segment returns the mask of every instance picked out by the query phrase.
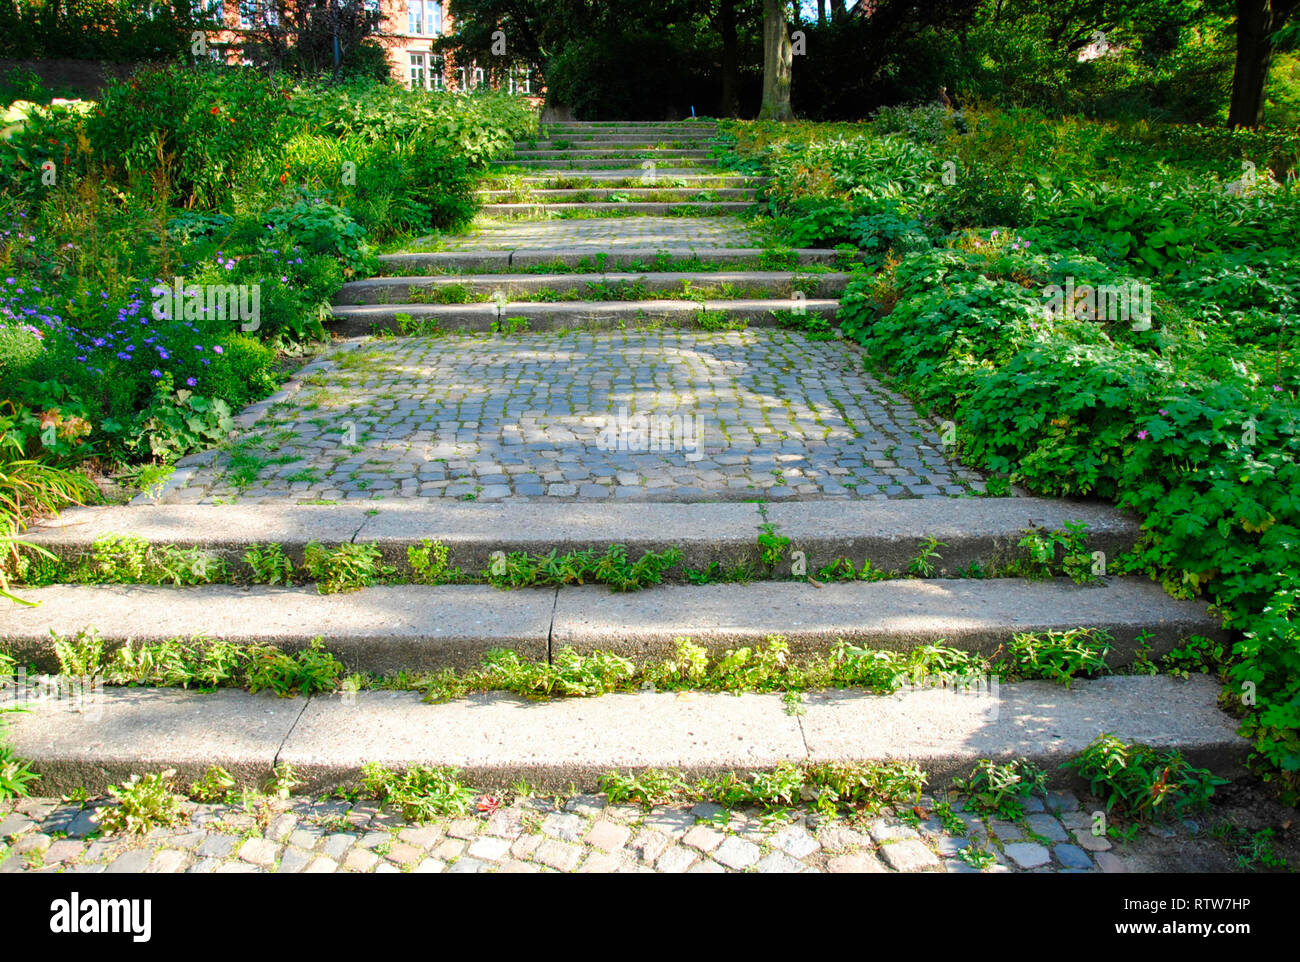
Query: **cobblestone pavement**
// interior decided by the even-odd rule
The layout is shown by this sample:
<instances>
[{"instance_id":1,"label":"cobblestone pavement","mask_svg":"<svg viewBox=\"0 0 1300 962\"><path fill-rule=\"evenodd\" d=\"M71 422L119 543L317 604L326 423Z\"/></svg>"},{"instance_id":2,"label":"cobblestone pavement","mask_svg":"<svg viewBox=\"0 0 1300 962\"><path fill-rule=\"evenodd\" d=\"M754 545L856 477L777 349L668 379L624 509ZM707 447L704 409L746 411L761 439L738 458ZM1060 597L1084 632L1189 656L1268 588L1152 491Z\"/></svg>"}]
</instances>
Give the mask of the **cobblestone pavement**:
<instances>
[{"instance_id":1,"label":"cobblestone pavement","mask_svg":"<svg viewBox=\"0 0 1300 962\"><path fill-rule=\"evenodd\" d=\"M528 249L607 250L618 247L655 248L742 248L761 247L763 242L756 234L745 229L737 219L726 217L677 217L630 216L611 218L574 218L547 220L502 220L480 219L469 234L440 238L439 249L453 251Z\"/></svg>"},{"instance_id":2,"label":"cobblestone pavement","mask_svg":"<svg viewBox=\"0 0 1300 962\"><path fill-rule=\"evenodd\" d=\"M976 872L959 854L970 846L989 855L988 872L1119 872L1141 867L1142 842L1115 844L1090 832L1092 808L1067 791L1029 799L1026 818L1016 823L981 820L952 803L962 831L946 831L927 796L911 811L825 821L800 809L773 820L753 811L726 812L712 804L657 806L648 812L638 807L608 805L603 796L579 795L560 802L531 798L473 816L415 824L369 805L336 800L261 802L250 807L189 804L187 824L152 831L148 836L94 837L93 809L60 803L57 799L29 799L0 806L0 873L31 871L87 873L109 872L284 873L311 872L700 872ZM1152 828L1149 835L1181 845L1205 832L1193 821Z\"/></svg>"},{"instance_id":3,"label":"cobblestone pavement","mask_svg":"<svg viewBox=\"0 0 1300 962\"><path fill-rule=\"evenodd\" d=\"M906 402L864 372L858 349L840 341L811 341L795 333L765 330L717 333L652 330L619 332L411 338L371 341L339 355L333 366L308 378L301 390L267 415L171 498L181 501L303 501L421 497L474 499L677 500L948 497L982 489L977 475L946 460L934 429Z\"/></svg>"}]
</instances>

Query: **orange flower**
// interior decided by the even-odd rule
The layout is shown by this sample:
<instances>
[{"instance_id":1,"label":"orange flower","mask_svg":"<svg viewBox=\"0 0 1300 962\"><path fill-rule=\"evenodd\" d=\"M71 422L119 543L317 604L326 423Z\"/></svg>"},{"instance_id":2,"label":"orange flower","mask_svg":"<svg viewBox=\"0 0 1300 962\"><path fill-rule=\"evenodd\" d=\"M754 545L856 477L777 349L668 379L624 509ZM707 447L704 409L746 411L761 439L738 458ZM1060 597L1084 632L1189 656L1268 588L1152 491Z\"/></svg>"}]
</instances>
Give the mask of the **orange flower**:
<instances>
[{"instance_id":1,"label":"orange flower","mask_svg":"<svg viewBox=\"0 0 1300 962\"><path fill-rule=\"evenodd\" d=\"M210 113L215 116L219 114L219 106L214 106L210 109Z\"/></svg>"}]
</instances>

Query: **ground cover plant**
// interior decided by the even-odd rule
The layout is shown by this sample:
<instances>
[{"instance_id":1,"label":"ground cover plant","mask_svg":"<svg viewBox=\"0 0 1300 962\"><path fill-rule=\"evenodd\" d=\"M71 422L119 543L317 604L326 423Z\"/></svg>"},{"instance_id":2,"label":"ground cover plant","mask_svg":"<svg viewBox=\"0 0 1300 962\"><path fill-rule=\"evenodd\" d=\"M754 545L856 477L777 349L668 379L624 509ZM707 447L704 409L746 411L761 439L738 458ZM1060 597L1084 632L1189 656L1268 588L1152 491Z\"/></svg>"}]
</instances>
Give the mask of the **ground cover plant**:
<instances>
[{"instance_id":1,"label":"ground cover plant","mask_svg":"<svg viewBox=\"0 0 1300 962\"><path fill-rule=\"evenodd\" d=\"M1210 598L1233 634L1224 706L1240 715L1262 771L1291 800L1300 797L1300 573L1294 558L1300 527L1297 419L1300 382L1294 314L1300 265L1300 205L1293 173L1300 137L1279 130L1229 131L1131 121L1100 122L1027 110L886 108L866 124L731 124L729 130L732 164L771 174L766 201L793 246L851 245L863 259L842 300L839 329L929 412L952 422L961 459L1041 495L1103 497L1137 513L1145 531L1136 555L1108 573L1146 572L1177 596ZM1078 581L1096 573L1066 538L1063 566Z\"/></svg>"},{"instance_id":2,"label":"ground cover plant","mask_svg":"<svg viewBox=\"0 0 1300 962\"><path fill-rule=\"evenodd\" d=\"M97 101L24 101L8 111L0 151L0 429L14 460L35 462L48 472L114 472L133 465L132 477L158 478L141 467L170 464L187 452L225 440L235 410L273 390L284 372L321 337L330 299L347 278L374 270L376 245L430 230L458 229L473 215L476 174L536 124L528 102L505 93L463 95L405 90L397 85L359 80L333 85L244 70L182 65L144 67L125 80L110 82ZM84 485L65 478L63 495L61 504L86 496Z\"/></svg>"}]
</instances>

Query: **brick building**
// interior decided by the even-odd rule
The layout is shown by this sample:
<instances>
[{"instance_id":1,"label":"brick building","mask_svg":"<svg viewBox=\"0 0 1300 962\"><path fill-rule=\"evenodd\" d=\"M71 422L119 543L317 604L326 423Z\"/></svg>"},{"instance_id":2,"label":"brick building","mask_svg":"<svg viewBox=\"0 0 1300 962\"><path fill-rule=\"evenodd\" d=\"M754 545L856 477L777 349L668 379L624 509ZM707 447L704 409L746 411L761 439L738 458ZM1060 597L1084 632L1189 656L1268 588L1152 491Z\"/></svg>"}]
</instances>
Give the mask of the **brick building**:
<instances>
[{"instance_id":1,"label":"brick building","mask_svg":"<svg viewBox=\"0 0 1300 962\"><path fill-rule=\"evenodd\" d=\"M453 55L436 52L432 47L436 39L454 34L454 25L444 0L365 0L366 8L378 16L378 28L371 38L385 49L392 79L414 88L436 90L471 91L487 84L540 100L537 81L533 71L518 66L499 76L492 76L476 63L458 64ZM263 25L277 27L279 17L274 0L206 0L206 9L225 26L210 33L209 40L215 56L233 63L249 63L242 49L248 32Z\"/></svg>"}]
</instances>

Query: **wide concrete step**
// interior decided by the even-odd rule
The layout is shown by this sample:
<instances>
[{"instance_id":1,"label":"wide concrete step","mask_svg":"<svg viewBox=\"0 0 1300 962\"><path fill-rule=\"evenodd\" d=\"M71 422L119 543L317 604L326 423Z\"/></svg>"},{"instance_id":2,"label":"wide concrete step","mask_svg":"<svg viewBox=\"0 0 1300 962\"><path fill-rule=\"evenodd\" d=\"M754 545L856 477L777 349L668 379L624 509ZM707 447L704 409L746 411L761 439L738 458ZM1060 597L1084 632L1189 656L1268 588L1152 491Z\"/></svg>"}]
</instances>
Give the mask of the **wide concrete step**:
<instances>
[{"instance_id":1,"label":"wide concrete step","mask_svg":"<svg viewBox=\"0 0 1300 962\"><path fill-rule=\"evenodd\" d=\"M753 326L778 326L778 313L798 309L833 321L840 304L836 299L785 299L707 300L700 302L685 300L589 301L554 302L518 301L504 303L452 304L370 304L332 307L333 331L345 336L361 336L383 330L405 333L397 315L406 315L415 320L436 324L439 331L489 331L502 324L527 320L527 331L544 331L576 328L598 330L652 323L662 323L683 326L698 326L719 320L743 322Z\"/></svg>"},{"instance_id":2,"label":"wide concrete step","mask_svg":"<svg viewBox=\"0 0 1300 962\"><path fill-rule=\"evenodd\" d=\"M525 187L554 187L581 189L584 185L615 188L639 188L658 190L680 187L702 188L717 187L758 187L767 183L768 178L724 171L698 168L675 172L659 169L655 171L655 182L669 181L659 188L648 182L647 171L636 168L621 170L596 170L575 174L486 174L481 182L486 185L498 184L519 185Z\"/></svg>"},{"instance_id":3,"label":"wide concrete step","mask_svg":"<svg viewBox=\"0 0 1300 962\"><path fill-rule=\"evenodd\" d=\"M753 188L659 188L635 187L615 188L601 187L597 188L535 189L531 188L478 190L477 197L487 204L504 204L526 202L578 203L609 202L612 197L622 204L627 202L617 199L626 198L640 202L715 203L721 201L754 201L758 192Z\"/></svg>"},{"instance_id":4,"label":"wide concrete step","mask_svg":"<svg viewBox=\"0 0 1300 962\"><path fill-rule=\"evenodd\" d=\"M1100 628L1113 636L1112 667L1130 663L1142 637L1155 654L1166 652L1191 634L1224 637L1203 603L1173 599L1146 578L1115 578L1100 586L1079 587L1066 580L989 579L904 579L865 583L756 582L748 584L664 585L632 593L613 593L603 584L504 591L485 585L386 585L321 596L314 587L60 585L24 590L22 597L39 605L0 608L0 635L19 662L54 668L52 633L65 636L93 627L109 644L197 637L240 643L263 642L296 651L319 636L352 670L381 673L475 665L489 649L506 647L540 660L564 645L583 652L610 651L640 660L670 657L683 635L715 652L783 635L795 654L826 653L840 640L863 646L902 650L935 642L988 654L1020 632Z\"/></svg>"},{"instance_id":5,"label":"wide concrete step","mask_svg":"<svg viewBox=\"0 0 1300 962\"><path fill-rule=\"evenodd\" d=\"M1071 521L1087 525L1087 548L1112 559L1133 547L1141 531L1135 520L1102 504L1011 496L1009 498L910 499L879 502L699 503L461 503L385 501L334 505L144 505L73 508L24 534L24 538L69 561L89 554L97 538L132 533L150 543L208 550L231 563L238 563L250 544L280 543L291 558L301 562L304 545L315 540L330 548L344 542L377 543L387 561L404 568L407 549L426 539L440 541L449 548L450 563L471 572L484 569L495 552L561 553L624 544L632 557L677 547L686 566L700 569L714 562L727 566L758 561L757 537L766 523L791 540L789 551L803 551L809 574L843 556L885 571L904 570L930 536L944 543L933 562L937 575L951 575L978 563L990 570L1024 554L1017 546L1029 527L1060 531ZM781 578L793 575L788 560L773 576ZM451 453L434 445L429 457Z\"/></svg>"},{"instance_id":6,"label":"wide concrete step","mask_svg":"<svg viewBox=\"0 0 1300 962\"><path fill-rule=\"evenodd\" d=\"M564 159L539 160L521 159L501 159L490 161L493 167L512 167L532 170L557 169L578 170L593 169L633 171L625 176L646 175L646 170L641 167L641 162L655 164L657 176L675 176L681 173L697 172L715 166L711 160L696 159L678 154L671 156L641 157L575 157Z\"/></svg>"},{"instance_id":7,"label":"wide concrete step","mask_svg":"<svg viewBox=\"0 0 1300 962\"><path fill-rule=\"evenodd\" d=\"M521 248L510 251L415 252L380 255L379 262L381 274L423 271L443 273L476 272L504 273L511 270L538 267L572 268L599 273L607 269L653 271L662 264L662 270L680 270L684 261L698 261L705 264L758 268L768 253L761 248L645 247L611 245L603 249L565 249ZM841 253L833 249L801 249L790 252L796 267L838 264L842 257Z\"/></svg>"},{"instance_id":8,"label":"wide concrete step","mask_svg":"<svg viewBox=\"0 0 1300 962\"><path fill-rule=\"evenodd\" d=\"M163 689L108 689L90 709L77 714L53 702L10 717L14 752L32 762L46 795L84 788L96 793L132 775L174 768L182 784L195 780L211 765L221 765L241 780L262 782L278 764L290 764L306 781L302 791L319 794L357 781L366 762L401 770L416 765L456 767L476 787L505 787L522 778L541 787L594 789L600 774L615 769L672 768L696 776L734 770L745 772L790 763L910 761L929 773L930 790L943 789L983 757L1005 762L1023 756L1045 768L1055 785L1070 785L1061 764L1104 731L1163 749L1178 749L1193 764L1226 776L1240 774L1249 746L1215 704L1219 687L1212 679L1130 676L1078 681L1069 690L1043 681L1006 684L971 693L921 687L886 697L843 691L805 694L800 714L791 714L779 694L646 693L536 702L505 694L485 694L443 704L425 704L417 692L376 692L284 699L235 691L208 694Z\"/></svg>"},{"instance_id":9,"label":"wide concrete step","mask_svg":"<svg viewBox=\"0 0 1300 962\"><path fill-rule=\"evenodd\" d=\"M548 138L587 134L592 135L605 134L630 136L659 135L669 132L678 133L697 133L703 135L715 135L718 131L716 123L695 121L627 123L623 122L573 122L542 123L539 128L539 137Z\"/></svg>"},{"instance_id":10,"label":"wide concrete step","mask_svg":"<svg viewBox=\"0 0 1300 962\"><path fill-rule=\"evenodd\" d=\"M788 298L792 296L797 278L804 293L815 298L835 298L845 289L849 274L837 272L805 274L789 271L700 271L696 272L607 272L596 274L488 274L462 276L386 276L345 283L334 300L341 305L413 303L448 299L461 296L488 300L499 291L511 299L528 300L540 294L560 295L578 292L594 296L600 288L616 288L634 286L639 290L663 292L701 291L703 296L719 296L723 288L732 287L739 291Z\"/></svg>"},{"instance_id":11,"label":"wide concrete step","mask_svg":"<svg viewBox=\"0 0 1300 962\"><path fill-rule=\"evenodd\" d=\"M490 203L482 205L480 213L494 218L519 219L555 217L580 214L594 214L622 216L678 216L682 217L736 215L754 210L752 202L691 201L684 203L654 202L588 202L566 203Z\"/></svg>"},{"instance_id":12,"label":"wide concrete step","mask_svg":"<svg viewBox=\"0 0 1300 962\"><path fill-rule=\"evenodd\" d=\"M676 131L636 135L632 134L572 133L534 141L517 141L514 146L514 150L557 149L567 149L568 145L586 145L616 148L657 147L663 145L695 145L708 144L716 140L716 133L709 131Z\"/></svg>"},{"instance_id":13,"label":"wide concrete step","mask_svg":"<svg viewBox=\"0 0 1300 962\"><path fill-rule=\"evenodd\" d=\"M711 156L711 151L702 149L648 147L643 149L637 149L625 147L595 147L581 146L574 148L542 149L534 150L530 149L516 150L513 155L514 160L546 160L593 159L681 159L706 158Z\"/></svg>"}]
</instances>

